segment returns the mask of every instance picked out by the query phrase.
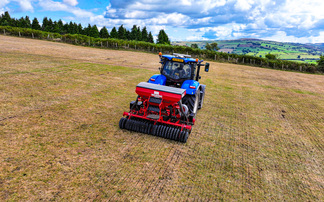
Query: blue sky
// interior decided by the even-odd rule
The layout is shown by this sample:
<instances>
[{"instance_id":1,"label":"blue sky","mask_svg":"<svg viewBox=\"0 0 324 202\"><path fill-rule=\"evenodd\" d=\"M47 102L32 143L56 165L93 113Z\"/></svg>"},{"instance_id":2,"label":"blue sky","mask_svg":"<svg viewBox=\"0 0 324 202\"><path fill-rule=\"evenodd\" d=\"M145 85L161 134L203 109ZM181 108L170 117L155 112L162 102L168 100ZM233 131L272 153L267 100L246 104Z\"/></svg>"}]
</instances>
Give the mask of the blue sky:
<instances>
[{"instance_id":1,"label":"blue sky","mask_svg":"<svg viewBox=\"0 0 324 202\"><path fill-rule=\"evenodd\" d=\"M99 28L105 26L110 30L113 26L118 27L122 24L129 30L134 24L144 28L144 26L156 36L160 29L164 29L172 41L183 40L224 40L244 38L255 38L287 42L312 43L324 43L324 0L318 0L204 0L112 0L108 1L94 0L0 0L0 14L8 10L12 17L18 18L28 15L32 20L35 16L41 22L44 16L49 17L55 20L61 19L65 22L74 21L72 22L80 23L84 26L96 24Z\"/></svg>"}]
</instances>

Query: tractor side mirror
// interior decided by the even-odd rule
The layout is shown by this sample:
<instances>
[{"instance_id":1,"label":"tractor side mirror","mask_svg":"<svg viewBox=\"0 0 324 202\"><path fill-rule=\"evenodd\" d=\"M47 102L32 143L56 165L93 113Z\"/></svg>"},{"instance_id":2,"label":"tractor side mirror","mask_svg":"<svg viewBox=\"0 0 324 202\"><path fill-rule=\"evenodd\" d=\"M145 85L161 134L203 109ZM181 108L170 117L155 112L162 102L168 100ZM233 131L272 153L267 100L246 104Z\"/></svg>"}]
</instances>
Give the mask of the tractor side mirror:
<instances>
[{"instance_id":1,"label":"tractor side mirror","mask_svg":"<svg viewBox=\"0 0 324 202\"><path fill-rule=\"evenodd\" d=\"M205 72L208 72L209 70L209 65L211 64L207 63L205 65Z\"/></svg>"}]
</instances>

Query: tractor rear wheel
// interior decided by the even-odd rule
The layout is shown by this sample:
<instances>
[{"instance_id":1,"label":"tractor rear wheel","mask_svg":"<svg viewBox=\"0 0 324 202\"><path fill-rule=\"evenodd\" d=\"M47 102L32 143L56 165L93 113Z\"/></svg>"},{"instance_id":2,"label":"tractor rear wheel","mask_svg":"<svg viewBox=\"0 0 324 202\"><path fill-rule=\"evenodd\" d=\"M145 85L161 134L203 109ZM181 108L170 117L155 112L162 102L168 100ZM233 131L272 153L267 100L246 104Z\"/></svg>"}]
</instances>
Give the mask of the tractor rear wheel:
<instances>
[{"instance_id":1,"label":"tractor rear wheel","mask_svg":"<svg viewBox=\"0 0 324 202\"><path fill-rule=\"evenodd\" d=\"M203 92L201 92L200 95L201 96L200 99L201 99L199 104L198 109L201 109L203 105L205 93Z\"/></svg>"},{"instance_id":2,"label":"tractor rear wheel","mask_svg":"<svg viewBox=\"0 0 324 202\"><path fill-rule=\"evenodd\" d=\"M195 117L198 109L200 97L200 90L197 90L195 95L185 95L185 97L183 99L182 103L186 105L187 105L187 106L189 110L189 114L194 114Z\"/></svg>"}]
</instances>

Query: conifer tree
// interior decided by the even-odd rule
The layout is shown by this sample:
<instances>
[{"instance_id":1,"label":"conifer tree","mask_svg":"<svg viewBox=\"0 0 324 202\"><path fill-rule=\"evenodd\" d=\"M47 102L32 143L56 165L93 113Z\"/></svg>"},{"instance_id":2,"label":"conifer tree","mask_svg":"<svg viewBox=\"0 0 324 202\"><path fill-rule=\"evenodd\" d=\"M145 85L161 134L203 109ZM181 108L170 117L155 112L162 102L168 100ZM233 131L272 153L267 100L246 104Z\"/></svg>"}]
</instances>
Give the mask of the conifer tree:
<instances>
[{"instance_id":1,"label":"conifer tree","mask_svg":"<svg viewBox=\"0 0 324 202\"><path fill-rule=\"evenodd\" d=\"M137 31L137 35L136 40L138 41L142 41L142 33L139 26L138 25Z\"/></svg>"},{"instance_id":2,"label":"conifer tree","mask_svg":"<svg viewBox=\"0 0 324 202\"><path fill-rule=\"evenodd\" d=\"M75 33L76 34L80 33L78 31L78 26L74 21L73 25L73 29Z\"/></svg>"},{"instance_id":3,"label":"conifer tree","mask_svg":"<svg viewBox=\"0 0 324 202\"><path fill-rule=\"evenodd\" d=\"M118 30L118 38L121 39L126 39L125 34L126 36L126 29L122 26L124 25L121 25Z\"/></svg>"},{"instance_id":4,"label":"conifer tree","mask_svg":"<svg viewBox=\"0 0 324 202\"><path fill-rule=\"evenodd\" d=\"M31 28L31 22L29 18L29 16L26 16L25 18L26 28Z\"/></svg>"},{"instance_id":5,"label":"conifer tree","mask_svg":"<svg viewBox=\"0 0 324 202\"><path fill-rule=\"evenodd\" d=\"M1 17L0 25L5 26L13 26L14 22L13 18L12 20L11 17L8 11L7 11L3 14L2 15L2 19Z\"/></svg>"},{"instance_id":6,"label":"conifer tree","mask_svg":"<svg viewBox=\"0 0 324 202\"><path fill-rule=\"evenodd\" d=\"M115 27L113 27L111 31L110 36L112 38L116 38L117 40L118 36L118 33Z\"/></svg>"},{"instance_id":7,"label":"conifer tree","mask_svg":"<svg viewBox=\"0 0 324 202\"><path fill-rule=\"evenodd\" d=\"M109 38L109 34L107 29L104 25L103 29L102 27L99 33L100 38Z\"/></svg>"},{"instance_id":8,"label":"conifer tree","mask_svg":"<svg viewBox=\"0 0 324 202\"><path fill-rule=\"evenodd\" d=\"M137 40L137 27L138 26L134 25L133 26L130 33L130 40Z\"/></svg>"},{"instance_id":9,"label":"conifer tree","mask_svg":"<svg viewBox=\"0 0 324 202\"><path fill-rule=\"evenodd\" d=\"M142 29L141 36L142 41L148 42L148 33L146 27L145 27Z\"/></svg>"},{"instance_id":10,"label":"conifer tree","mask_svg":"<svg viewBox=\"0 0 324 202\"><path fill-rule=\"evenodd\" d=\"M66 23L63 25L62 32L64 34L68 33L69 28L69 24L67 23Z\"/></svg>"},{"instance_id":11,"label":"conifer tree","mask_svg":"<svg viewBox=\"0 0 324 202\"><path fill-rule=\"evenodd\" d=\"M45 31L52 32L53 30L53 22L51 18L49 18L47 26L45 27Z\"/></svg>"},{"instance_id":12,"label":"conifer tree","mask_svg":"<svg viewBox=\"0 0 324 202\"><path fill-rule=\"evenodd\" d=\"M68 30L67 30L69 34L74 34L73 25L72 21L70 21L68 25Z\"/></svg>"},{"instance_id":13,"label":"conifer tree","mask_svg":"<svg viewBox=\"0 0 324 202\"><path fill-rule=\"evenodd\" d=\"M170 40L169 40L168 36L163 29L161 30L160 30L158 35L157 44L170 44Z\"/></svg>"},{"instance_id":14,"label":"conifer tree","mask_svg":"<svg viewBox=\"0 0 324 202\"><path fill-rule=\"evenodd\" d=\"M126 33L125 38L128 40L130 40L130 31L128 30L126 30Z\"/></svg>"},{"instance_id":15,"label":"conifer tree","mask_svg":"<svg viewBox=\"0 0 324 202\"><path fill-rule=\"evenodd\" d=\"M90 34L91 28L92 28L90 24L88 24L88 27L84 28L84 34L88 36L90 36Z\"/></svg>"},{"instance_id":16,"label":"conifer tree","mask_svg":"<svg viewBox=\"0 0 324 202\"><path fill-rule=\"evenodd\" d=\"M59 22L54 21L53 26L53 30L52 31L56 33L60 33L60 29L58 23Z\"/></svg>"},{"instance_id":17,"label":"conifer tree","mask_svg":"<svg viewBox=\"0 0 324 202\"><path fill-rule=\"evenodd\" d=\"M3 20L3 14L1 14L0 17L0 26L2 26Z\"/></svg>"},{"instance_id":18,"label":"conifer tree","mask_svg":"<svg viewBox=\"0 0 324 202\"><path fill-rule=\"evenodd\" d=\"M78 34L84 34L84 31L82 26L80 22L78 25Z\"/></svg>"},{"instance_id":19,"label":"conifer tree","mask_svg":"<svg viewBox=\"0 0 324 202\"><path fill-rule=\"evenodd\" d=\"M40 27L39 22L37 18L35 17L32 22L31 28L37 30L41 30L41 25Z\"/></svg>"},{"instance_id":20,"label":"conifer tree","mask_svg":"<svg viewBox=\"0 0 324 202\"><path fill-rule=\"evenodd\" d=\"M46 31L46 27L48 26L48 18L46 17L43 18L42 29L44 31Z\"/></svg>"},{"instance_id":21,"label":"conifer tree","mask_svg":"<svg viewBox=\"0 0 324 202\"><path fill-rule=\"evenodd\" d=\"M57 23L59 29L59 33L64 34L65 33L64 29L64 25L61 19L59 19Z\"/></svg>"},{"instance_id":22,"label":"conifer tree","mask_svg":"<svg viewBox=\"0 0 324 202\"><path fill-rule=\"evenodd\" d=\"M99 38L99 33L98 29L96 25L93 25L91 28L90 32L90 36L95 38Z\"/></svg>"},{"instance_id":23,"label":"conifer tree","mask_svg":"<svg viewBox=\"0 0 324 202\"><path fill-rule=\"evenodd\" d=\"M49 29L50 24L48 18L46 17L43 18L42 30L44 31L48 31Z\"/></svg>"},{"instance_id":24,"label":"conifer tree","mask_svg":"<svg viewBox=\"0 0 324 202\"><path fill-rule=\"evenodd\" d=\"M153 43L154 43L154 39L152 33L150 31L148 37L148 42Z\"/></svg>"},{"instance_id":25,"label":"conifer tree","mask_svg":"<svg viewBox=\"0 0 324 202\"><path fill-rule=\"evenodd\" d=\"M21 17L18 21L18 25L16 26L23 28L28 28L27 21L26 22L25 18Z\"/></svg>"}]
</instances>

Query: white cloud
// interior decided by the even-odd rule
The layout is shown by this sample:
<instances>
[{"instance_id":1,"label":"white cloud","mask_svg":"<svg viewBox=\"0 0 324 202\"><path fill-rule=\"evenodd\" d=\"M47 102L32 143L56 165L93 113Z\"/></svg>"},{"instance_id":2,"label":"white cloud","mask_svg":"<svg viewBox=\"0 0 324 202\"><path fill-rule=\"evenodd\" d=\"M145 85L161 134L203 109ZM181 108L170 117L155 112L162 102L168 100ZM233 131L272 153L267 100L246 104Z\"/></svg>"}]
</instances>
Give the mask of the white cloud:
<instances>
[{"instance_id":1,"label":"white cloud","mask_svg":"<svg viewBox=\"0 0 324 202\"><path fill-rule=\"evenodd\" d=\"M197 0L193 5L192 9L194 10L195 8L199 10L200 8L201 10L201 12L204 13L208 14L211 10L212 12L215 7L220 7L226 5L227 1L225 0Z\"/></svg>"},{"instance_id":2,"label":"white cloud","mask_svg":"<svg viewBox=\"0 0 324 202\"><path fill-rule=\"evenodd\" d=\"M172 13L170 14L163 14L149 20L148 19L148 23L155 25L167 25L178 26L182 26L187 23L190 19L188 16L178 13Z\"/></svg>"},{"instance_id":3,"label":"white cloud","mask_svg":"<svg viewBox=\"0 0 324 202\"><path fill-rule=\"evenodd\" d=\"M81 18L90 18L94 16L94 15L93 13L79 8L75 8L76 9L72 9L70 12L74 14L76 17Z\"/></svg>"},{"instance_id":4,"label":"white cloud","mask_svg":"<svg viewBox=\"0 0 324 202\"><path fill-rule=\"evenodd\" d=\"M156 26L151 26L147 27L149 31L150 30L151 31L153 36L156 37L158 35L159 31L163 29L164 30L166 30L166 27L164 26L154 25Z\"/></svg>"},{"instance_id":5,"label":"white cloud","mask_svg":"<svg viewBox=\"0 0 324 202\"><path fill-rule=\"evenodd\" d=\"M191 6L193 1L191 0L180 0L180 3L185 6Z\"/></svg>"},{"instance_id":6,"label":"white cloud","mask_svg":"<svg viewBox=\"0 0 324 202\"><path fill-rule=\"evenodd\" d=\"M8 5L10 1L8 0L1 0L0 3L0 8L3 9L5 5L6 7L7 3Z\"/></svg>"},{"instance_id":7,"label":"white cloud","mask_svg":"<svg viewBox=\"0 0 324 202\"><path fill-rule=\"evenodd\" d=\"M157 4L148 4L140 2L134 2L133 4L129 4L128 8L131 10L157 10L159 6L157 2Z\"/></svg>"},{"instance_id":8,"label":"white cloud","mask_svg":"<svg viewBox=\"0 0 324 202\"><path fill-rule=\"evenodd\" d=\"M247 11L251 9L252 5L255 2L252 0L237 0L236 4L234 6L235 9L241 11Z\"/></svg>"},{"instance_id":9,"label":"white cloud","mask_svg":"<svg viewBox=\"0 0 324 202\"><path fill-rule=\"evenodd\" d=\"M225 0L169 0L166 4L166 1L164 0L146 1L148 0L139 0L135 2L128 2L119 7L119 9L137 10L144 11L152 11L170 13L178 12L181 13L187 13L196 14L203 13L207 14L210 12L214 12L214 8L224 6L229 1ZM113 0L111 1L113 5L118 5L118 3L113 3L118 1L120 0Z\"/></svg>"},{"instance_id":10,"label":"white cloud","mask_svg":"<svg viewBox=\"0 0 324 202\"><path fill-rule=\"evenodd\" d=\"M151 14L149 12L141 11L126 11L125 16L125 18L131 18L135 19L134 18L136 19L147 18L151 17Z\"/></svg>"},{"instance_id":11,"label":"white cloud","mask_svg":"<svg viewBox=\"0 0 324 202\"><path fill-rule=\"evenodd\" d=\"M33 6L32 5L32 1L34 0L1 0L0 3L0 10L12 10L7 7L4 6L6 6L12 2L15 2L19 4L19 8L18 10L23 12L28 11L33 12L34 10Z\"/></svg>"},{"instance_id":12,"label":"white cloud","mask_svg":"<svg viewBox=\"0 0 324 202\"><path fill-rule=\"evenodd\" d=\"M190 36L189 36L184 39L187 41L199 41L204 40L206 39L201 36L202 35L195 34Z\"/></svg>"},{"instance_id":13,"label":"white cloud","mask_svg":"<svg viewBox=\"0 0 324 202\"><path fill-rule=\"evenodd\" d=\"M79 3L78 2L77 0L63 0L63 4L64 3L71 6L75 6Z\"/></svg>"},{"instance_id":14,"label":"white cloud","mask_svg":"<svg viewBox=\"0 0 324 202\"><path fill-rule=\"evenodd\" d=\"M33 6L32 5L30 0L19 0L21 1L16 1L19 3L20 7L21 10L24 11L29 11L33 12L34 10Z\"/></svg>"},{"instance_id":15,"label":"white cloud","mask_svg":"<svg viewBox=\"0 0 324 202\"><path fill-rule=\"evenodd\" d=\"M112 9L111 6L111 4L110 4L106 7L106 11L105 14L107 17L116 18L118 17L116 13L117 13L117 10L116 9Z\"/></svg>"},{"instance_id":16,"label":"white cloud","mask_svg":"<svg viewBox=\"0 0 324 202\"><path fill-rule=\"evenodd\" d=\"M320 36L303 37L287 36L287 34L283 31L278 31L273 35L274 36L263 38L267 40L280 41L288 42L299 43L319 43L319 42L323 43L324 39L324 31L321 31L319 35Z\"/></svg>"},{"instance_id":17,"label":"white cloud","mask_svg":"<svg viewBox=\"0 0 324 202\"><path fill-rule=\"evenodd\" d=\"M118 27L122 24L129 30L134 25L145 27L156 35L161 28L165 29L170 38L179 40L184 39L229 39L241 37L260 37L273 35L274 39L281 40L315 42L324 41L322 32L324 29L321 25L324 21L324 0L313 0L309 1L301 0L284 0L280 1L266 0L169 0L166 4L165 0L110 0L105 12L99 14L95 14L95 9L80 8L77 0L0 0L0 14L7 10L12 11L33 11L40 6L45 11L50 11L55 12L59 11L67 13L65 20L69 19L81 22L86 26L88 23L95 24L100 27L105 26L111 29L113 26ZM50 12L47 17L53 16Z\"/></svg>"},{"instance_id":18,"label":"white cloud","mask_svg":"<svg viewBox=\"0 0 324 202\"><path fill-rule=\"evenodd\" d=\"M232 26L232 30L235 31L242 31L243 30L248 26L244 24L231 23L230 26L231 28Z\"/></svg>"},{"instance_id":19,"label":"white cloud","mask_svg":"<svg viewBox=\"0 0 324 202\"><path fill-rule=\"evenodd\" d=\"M56 2L51 0L40 0L39 3L39 4L44 10L49 11L68 11L69 9L68 5L64 4L60 2Z\"/></svg>"},{"instance_id":20,"label":"white cloud","mask_svg":"<svg viewBox=\"0 0 324 202\"><path fill-rule=\"evenodd\" d=\"M241 33L233 33L234 38L242 38L246 37L245 34Z\"/></svg>"},{"instance_id":21,"label":"white cloud","mask_svg":"<svg viewBox=\"0 0 324 202\"><path fill-rule=\"evenodd\" d=\"M244 24L238 24L233 22L225 25L215 27L211 27L199 28L198 31L203 33L214 32L215 39L221 40L228 39L233 39L235 35L236 36L241 36L241 37L245 36L244 31L244 29L248 26Z\"/></svg>"},{"instance_id":22,"label":"white cloud","mask_svg":"<svg viewBox=\"0 0 324 202\"><path fill-rule=\"evenodd\" d=\"M287 0L286 2L278 7L277 10L272 10L267 13L265 18L271 21L275 24L280 27L289 28L296 28L311 29L319 20L324 19L324 14L323 10L324 6L324 1L320 0L305 1L297 0Z\"/></svg>"},{"instance_id":23,"label":"white cloud","mask_svg":"<svg viewBox=\"0 0 324 202\"><path fill-rule=\"evenodd\" d=\"M39 4L44 10L49 11L63 11L74 14L76 17L81 18L89 18L94 16L95 15L91 12L81 9L77 7L70 6L66 4L60 2L56 2L51 0L40 0L39 3Z\"/></svg>"}]
</instances>

